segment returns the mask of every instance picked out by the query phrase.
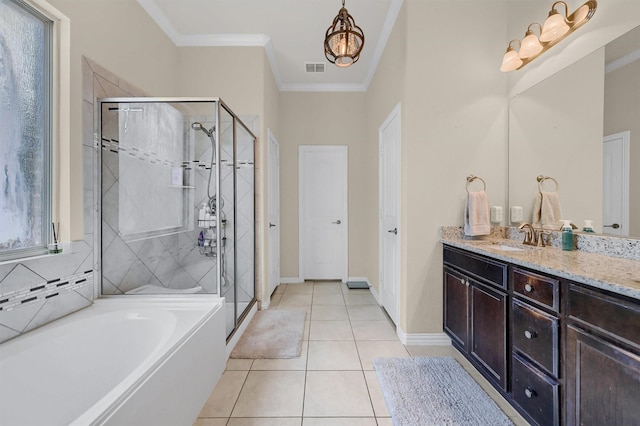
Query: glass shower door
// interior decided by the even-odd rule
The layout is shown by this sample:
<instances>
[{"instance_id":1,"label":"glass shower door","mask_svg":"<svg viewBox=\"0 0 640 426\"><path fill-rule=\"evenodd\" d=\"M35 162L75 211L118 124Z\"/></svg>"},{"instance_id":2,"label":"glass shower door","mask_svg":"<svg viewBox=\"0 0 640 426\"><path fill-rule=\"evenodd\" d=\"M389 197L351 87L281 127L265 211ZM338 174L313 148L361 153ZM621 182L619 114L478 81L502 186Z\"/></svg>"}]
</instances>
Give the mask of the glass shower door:
<instances>
[{"instance_id":1,"label":"glass shower door","mask_svg":"<svg viewBox=\"0 0 640 426\"><path fill-rule=\"evenodd\" d=\"M221 104L219 110L220 163L219 180L220 184L219 203L220 219L221 255L220 259L221 281L221 295L225 297L226 315L226 323L227 337L231 334L235 328L237 315L235 284L235 186L234 159L234 116Z\"/></svg>"},{"instance_id":2,"label":"glass shower door","mask_svg":"<svg viewBox=\"0 0 640 426\"><path fill-rule=\"evenodd\" d=\"M236 162L235 166L236 174L236 246L236 260L235 264L236 270L236 294L237 306L236 321L241 317L254 298L255 294L255 270L254 265L255 241L254 222L255 218L254 211L254 137L240 122L236 121Z\"/></svg>"}]
</instances>

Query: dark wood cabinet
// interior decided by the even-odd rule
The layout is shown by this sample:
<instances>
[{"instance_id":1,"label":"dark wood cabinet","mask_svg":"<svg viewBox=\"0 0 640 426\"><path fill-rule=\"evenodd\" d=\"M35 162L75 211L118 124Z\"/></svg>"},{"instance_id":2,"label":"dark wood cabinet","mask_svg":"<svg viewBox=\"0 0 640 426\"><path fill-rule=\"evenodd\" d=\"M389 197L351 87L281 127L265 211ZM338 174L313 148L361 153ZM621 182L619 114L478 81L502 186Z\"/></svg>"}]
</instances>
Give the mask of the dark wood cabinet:
<instances>
[{"instance_id":1,"label":"dark wood cabinet","mask_svg":"<svg viewBox=\"0 0 640 426\"><path fill-rule=\"evenodd\" d=\"M640 305L636 302L590 290L574 284L569 284L567 303L568 316L566 353L567 425L640 425Z\"/></svg>"},{"instance_id":2,"label":"dark wood cabinet","mask_svg":"<svg viewBox=\"0 0 640 426\"><path fill-rule=\"evenodd\" d=\"M506 287L507 265L447 247L444 254L445 263L444 274L444 330L451 338L454 345L498 388L506 393L508 384L507 371L508 354L507 349L507 325L506 318L508 306Z\"/></svg>"},{"instance_id":3,"label":"dark wood cabinet","mask_svg":"<svg viewBox=\"0 0 640 426\"><path fill-rule=\"evenodd\" d=\"M512 391L511 395L514 406L533 424L544 425L559 425L561 418L561 402L560 397L562 386L560 370L560 320L559 316L560 298L560 281L556 278L512 266L510 274L510 287L512 291L511 315L512 369Z\"/></svg>"},{"instance_id":4,"label":"dark wood cabinet","mask_svg":"<svg viewBox=\"0 0 640 426\"><path fill-rule=\"evenodd\" d=\"M507 391L507 346L506 342L507 336L507 324L505 320L508 306L506 293L494 290L471 279L471 334L471 343L469 352L475 361L483 366L489 375L490 380L495 382L502 390Z\"/></svg>"},{"instance_id":5,"label":"dark wood cabinet","mask_svg":"<svg viewBox=\"0 0 640 426\"><path fill-rule=\"evenodd\" d=\"M462 249L444 245L444 330L452 338L452 343L511 404L530 423L536 425L608 425L640 425L640 300L532 270L528 267L509 264Z\"/></svg>"},{"instance_id":6,"label":"dark wood cabinet","mask_svg":"<svg viewBox=\"0 0 640 426\"><path fill-rule=\"evenodd\" d=\"M444 271L444 298L445 302L444 309L444 329L451 338L454 344L464 351L467 350L469 338L469 319L468 315L469 307L469 282L467 277L445 266Z\"/></svg>"}]
</instances>

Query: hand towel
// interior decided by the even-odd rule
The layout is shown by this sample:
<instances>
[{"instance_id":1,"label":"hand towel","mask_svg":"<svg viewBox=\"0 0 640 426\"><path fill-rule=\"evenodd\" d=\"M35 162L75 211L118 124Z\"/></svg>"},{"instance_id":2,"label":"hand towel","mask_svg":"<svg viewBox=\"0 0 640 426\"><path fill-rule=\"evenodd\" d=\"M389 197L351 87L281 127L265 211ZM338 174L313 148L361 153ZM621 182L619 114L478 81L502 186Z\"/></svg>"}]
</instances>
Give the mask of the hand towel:
<instances>
[{"instance_id":1,"label":"hand towel","mask_svg":"<svg viewBox=\"0 0 640 426\"><path fill-rule=\"evenodd\" d=\"M488 199L487 195L485 191L479 191L475 192L469 192L468 195L465 208L464 227L464 233L468 236L473 236L486 235L490 234L490 223Z\"/></svg>"},{"instance_id":2,"label":"hand towel","mask_svg":"<svg viewBox=\"0 0 640 426\"><path fill-rule=\"evenodd\" d=\"M533 213L533 226L551 230L558 230L560 226L560 221L562 217L559 199L557 192L540 191L536 196Z\"/></svg>"}]
</instances>

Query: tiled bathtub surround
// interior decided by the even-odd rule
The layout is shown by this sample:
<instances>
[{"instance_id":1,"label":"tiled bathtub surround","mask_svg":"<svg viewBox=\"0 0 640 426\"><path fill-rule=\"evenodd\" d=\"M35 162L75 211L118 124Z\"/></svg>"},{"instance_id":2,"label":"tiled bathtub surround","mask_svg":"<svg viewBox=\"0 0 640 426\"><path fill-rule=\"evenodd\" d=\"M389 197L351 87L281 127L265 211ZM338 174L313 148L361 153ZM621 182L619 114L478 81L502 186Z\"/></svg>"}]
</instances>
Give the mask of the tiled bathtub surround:
<instances>
[{"instance_id":1,"label":"tiled bathtub surround","mask_svg":"<svg viewBox=\"0 0 640 426\"><path fill-rule=\"evenodd\" d=\"M93 252L91 246L84 241L67 244L62 254L44 256L0 265L0 342L5 341L80 309L89 306L94 299L93 272Z\"/></svg>"},{"instance_id":2,"label":"tiled bathtub surround","mask_svg":"<svg viewBox=\"0 0 640 426\"><path fill-rule=\"evenodd\" d=\"M463 237L460 227L443 227L441 231L441 242L449 245L466 249L484 255L572 280L634 298L640 299L640 263L637 259L616 257L608 254L608 252L600 253L587 252L582 250L564 251L557 246L557 235L552 236L554 246L544 248L521 245L521 233L516 234L511 231L505 231L504 235L517 236L517 240L501 237L494 237L470 240ZM497 245L505 243L525 249L517 252L500 250ZM599 247L607 248L606 240L615 240L615 237L609 237L586 235L578 235L584 240L591 238L602 239L605 243ZM499 231L493 235L500 235ZM580 238L577 245L580 246Z\"/></svg>"}]
</instances>

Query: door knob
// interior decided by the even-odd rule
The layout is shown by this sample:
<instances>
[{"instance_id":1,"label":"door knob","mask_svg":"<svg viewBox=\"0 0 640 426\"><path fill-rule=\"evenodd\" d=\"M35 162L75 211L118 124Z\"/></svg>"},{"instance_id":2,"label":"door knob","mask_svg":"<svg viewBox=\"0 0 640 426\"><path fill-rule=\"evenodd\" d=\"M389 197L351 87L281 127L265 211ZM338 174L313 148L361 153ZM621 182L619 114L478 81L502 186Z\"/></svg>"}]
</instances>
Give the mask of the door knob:
<instances>
[{"instance_id":1,"label":"door knob","mask_svg":"<svg viewBox=\"0 0 640 426\"><path fill-rule=\"evenodd\" d=\"M620 225L618 223L614 223L611 225L603 225L603 227L610 227L614 229L616 229L620 228Z\"/></svg>"},{"instance_id":2,"label":"door knob","mask_svg":"<svg viewBox=\"0 0 640 426\"><path fill-rule=\"evenodd\" d=\"M271 228L277 226L275 224L269 223L269 227Z\"/></svg>"},{"instance_id":3,"label":"door knob","mask_svg":"<svg viewBox=\"0 0 640 426\"><path fill-rule=\"evenodd\" d=\"M392 234L397 235L397 228L392 229L394 230L389 230L386 232L390 233L394 233Z\"/></svg>"},{"instance_id":4,"label":"door knob","mask_svg":"<svg viewBox=\"0 0 640 426\"><path fill-rule=\"evenodd\" d=\"M339 220L332 222L334 224L339 224L337 225L341 224L341 220L337 219Z\"/></svg>"}]
</instances>

